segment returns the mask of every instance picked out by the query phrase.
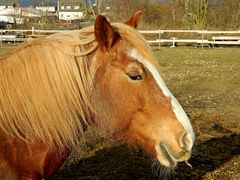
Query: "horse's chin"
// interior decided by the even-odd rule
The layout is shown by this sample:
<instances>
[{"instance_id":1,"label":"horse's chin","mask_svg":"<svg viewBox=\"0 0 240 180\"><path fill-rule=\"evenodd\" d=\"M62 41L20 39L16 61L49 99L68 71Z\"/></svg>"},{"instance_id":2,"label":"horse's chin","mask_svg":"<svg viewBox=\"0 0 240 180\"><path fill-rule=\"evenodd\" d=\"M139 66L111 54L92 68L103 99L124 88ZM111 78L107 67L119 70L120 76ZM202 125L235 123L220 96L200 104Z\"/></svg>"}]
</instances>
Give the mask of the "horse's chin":
<instances>
[{"instance_id":1,"label":"horse's chin","mask_svg":"<svg viewBox=\"0 0 240 180\"><path fill-rule=\"evenodd\" d=\"M166 167L171 169L172 168L176 167L178 162L183 162L184 160L187 164L187 159L188 161L191 156L191 153L187 151L184 150L176 154L174 154L171 152L170 151L164 143L160 143L160 145L156 145L155 147L157 154L157 159L160 163L162 165Z\"/></svg>"}]
</instances>

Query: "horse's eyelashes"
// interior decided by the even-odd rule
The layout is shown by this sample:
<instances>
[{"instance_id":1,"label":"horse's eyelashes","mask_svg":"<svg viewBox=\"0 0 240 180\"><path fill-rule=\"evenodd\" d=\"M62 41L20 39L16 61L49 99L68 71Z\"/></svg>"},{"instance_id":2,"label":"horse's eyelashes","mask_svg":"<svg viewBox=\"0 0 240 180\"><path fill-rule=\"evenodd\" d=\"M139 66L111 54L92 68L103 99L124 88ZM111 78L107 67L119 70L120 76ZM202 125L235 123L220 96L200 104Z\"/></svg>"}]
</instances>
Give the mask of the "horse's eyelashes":
<instances>
[{"instance_id":1,"label":"horse's eyelashes","mask_svg":"<svg viewBox=\"0 0 240 180\"><path fill-rule=\"evenodd\" d=\"M131 74L127 73L128 77L132 80L137 81L138 80L142 80L143 79L141 75L137 74Z\"/></svg>"}]
</instances>

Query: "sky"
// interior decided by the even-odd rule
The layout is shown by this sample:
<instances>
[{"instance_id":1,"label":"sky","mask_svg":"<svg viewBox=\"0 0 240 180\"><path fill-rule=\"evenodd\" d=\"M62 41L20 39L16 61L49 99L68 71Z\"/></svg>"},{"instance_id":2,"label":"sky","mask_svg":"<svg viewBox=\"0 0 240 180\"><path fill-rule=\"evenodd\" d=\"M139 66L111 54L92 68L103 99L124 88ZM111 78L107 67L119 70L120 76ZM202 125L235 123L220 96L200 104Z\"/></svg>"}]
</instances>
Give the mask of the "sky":
<instances>
[{"instance_id":1,"label":"sky","mask_svg":"<svg viewBox=\"0 0 240 180\"><path fill-rule=\"evenodd\" d=\"M20 4L23 6L25 6L31 3L29 1L31 0L20 0Z\"/></svg>"}]
</instances>

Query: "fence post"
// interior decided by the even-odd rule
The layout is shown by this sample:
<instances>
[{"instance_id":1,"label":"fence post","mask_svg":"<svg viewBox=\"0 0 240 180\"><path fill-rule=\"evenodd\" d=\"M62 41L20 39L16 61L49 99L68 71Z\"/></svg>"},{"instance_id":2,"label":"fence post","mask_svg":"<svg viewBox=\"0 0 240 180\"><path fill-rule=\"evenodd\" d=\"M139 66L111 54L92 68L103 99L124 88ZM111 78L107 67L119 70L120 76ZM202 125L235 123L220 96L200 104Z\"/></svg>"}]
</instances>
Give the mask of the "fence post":
<instances>
[{"instance_id":1,"label":"fence post","mask_svg":"<svg viewBox=\"0 0 240 180\"><path fill-rule=\"evenodd\" d=\"M202 34L201 32L202 38L202 52L203 50L203 40L204 36L203 32L204 32L202 28Z\"/></svg>"},{"instance_id":2,"label":"fence post","mask_svg":"<svg viewBox=\"0 0 240 180\"><path fill-rule=\"evenodd\" d=\"M161 37L161 32L159 28L159 39L158 37L159 41L159 50L161 47L161 41L160 43Z\"/></svg>"},{"instance_id":3,"label":"fence post","mask_svg":"<svg viewBox=\"0 0 240 180\"><path fill-rule=\"evenodd\" d=\"M1 39L1 48L3 43L3 41L2 43L3 37L2 38L3 33L3 29L1 27L1 35L0 33Z\"/></svg>"},{"instance_id":4,"label":"fence post","mask_svg":"<svg viewBox=\"0 0 240 180\"><path fill-rule=\"evenodd\" d=\"M32 29L32 38L35 34L35 30L33 26Z\"/></svg>"}]
</instances>

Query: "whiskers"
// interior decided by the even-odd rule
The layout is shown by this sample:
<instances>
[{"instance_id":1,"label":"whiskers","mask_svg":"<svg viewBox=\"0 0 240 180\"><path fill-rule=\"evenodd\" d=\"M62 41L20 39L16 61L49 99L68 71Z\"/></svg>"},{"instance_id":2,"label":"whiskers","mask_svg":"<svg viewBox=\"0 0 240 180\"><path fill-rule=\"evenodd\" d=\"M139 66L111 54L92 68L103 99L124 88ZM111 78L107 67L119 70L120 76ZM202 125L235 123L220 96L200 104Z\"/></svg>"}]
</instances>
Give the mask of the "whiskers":
<instances>
[{"instance_id":1,"label":"whiskers","mask_svg":"<svg viewBox=\"0 0 240 180\"><path fill-rule=\"evenodd\" d=\"M152 161L151 169L152 169L153 174L154 174L160 178L158 179L164 180L171 179L171 176L172 178L175 174L175 170L174 172L175 167L170 168L163 166L159 163L157 159L153 158Z\"/></svg>"}]
</instances>

